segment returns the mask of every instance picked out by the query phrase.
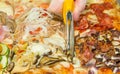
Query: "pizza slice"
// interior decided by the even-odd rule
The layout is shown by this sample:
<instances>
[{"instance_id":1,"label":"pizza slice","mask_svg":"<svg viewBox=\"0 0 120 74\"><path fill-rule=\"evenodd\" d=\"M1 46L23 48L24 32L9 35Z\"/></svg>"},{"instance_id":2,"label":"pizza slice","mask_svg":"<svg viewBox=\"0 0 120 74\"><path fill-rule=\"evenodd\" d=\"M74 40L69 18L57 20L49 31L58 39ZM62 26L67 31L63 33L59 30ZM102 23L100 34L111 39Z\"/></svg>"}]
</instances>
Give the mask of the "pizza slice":
<instances>
[{"instance_id":1,"label":"pizza slice","mask_svg":"<svg viewBox=\"0 0 120 74\"><path fill-rule=\"evenodd\" d=\"M13 33L9 33L10 37L11 38L6 40L6 42L2 41L1 40L0 47L0 73L9 74L9 73L14 74L115 74L113 73L118 74L120 73L120 40L119 42L120 36L120 26L119 28L120 22L119 23L120 17L120 7L116 2L116 0L88 0L88 2L86 6L86 9L81 13L80 18L78 22L75 22L75 53L76 53L72 63L68 60L69 55L66 55L66 41L64 31L64 27L63 20L58 16L51 13L45 9L38 7L42 7L39 4L38 0L14 0L13 5L12 3L13 6L9 7L11 2L7 2L8 4L7 6L4 0L3 1L3 3L4 7L0 8L2 12L2 18L3 18L3 14L5 14L5 18L0 21L4 24L4 20L11 20L11 18L4 13L6 13L14 16L11 17L15 19L15 21L12 18L12 23L14 22L12 25L17 24L17 27ZM5 33L2 25L2 29L0 25L0 34ZM11 7L14 9L11 11ZM11 22L10 22L6 24L6 25L10 23L11 25ZM12 42L9 40L12 39ZM5 7L5 11L3 8ZM15 26L10 26L13 27ZM8 34L7 37L8 38Z\"/></svg>"},{"instance_id":2,"label":"pizza slice","mask_svg":"<svg viewBox=\"0 0 120 74\"><path fill-rule=\"evenodd\" d=\"M120 24L119 19L120 21L120 7L116 2L115 0L89 0L85 10L82 13L78 22L75 22L76 26L75 27L76 31L75 32L76 43L75 46L77 57L81 60L81 64L85 67L89 67L91 71L91 67L94 68L92 71L96 70L97 71L98 69L98 74L111 74L115 73L115 74L120 71L120 47L119 43L120 32L119 28Z\"/></svg>"}]
</instances>

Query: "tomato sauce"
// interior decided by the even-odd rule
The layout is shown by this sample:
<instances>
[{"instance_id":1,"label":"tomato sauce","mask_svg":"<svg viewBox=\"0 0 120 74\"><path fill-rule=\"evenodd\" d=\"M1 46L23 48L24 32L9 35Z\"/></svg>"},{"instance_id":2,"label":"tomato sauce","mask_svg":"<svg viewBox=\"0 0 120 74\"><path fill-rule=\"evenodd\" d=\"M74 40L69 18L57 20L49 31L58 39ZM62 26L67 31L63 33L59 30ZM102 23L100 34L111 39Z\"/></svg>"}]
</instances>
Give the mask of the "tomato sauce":
<instances>
[{"instance_id":1,"label":"tomato sauce","mask_svg":"<svg viewBox=\"0 0 120 74\"><path fill-rule=\"evenodd\" d=\"M100 31L113 28L113 17L112 17L107 14L103 13L104 10L108 10L113 8L112 4L109 2L105 2L107 3L97 4L91 4L89 8L93 11L89 12L88 12L85 14L80 16L80 20L75 27L75 29L80 30L80 32L89 28L92 29L99 31ZM99 23L95 24L94 24L90 25L92 24L87 20L88 15L92 15L90 14L96 15Z\"/></svg>"}]
</instances>

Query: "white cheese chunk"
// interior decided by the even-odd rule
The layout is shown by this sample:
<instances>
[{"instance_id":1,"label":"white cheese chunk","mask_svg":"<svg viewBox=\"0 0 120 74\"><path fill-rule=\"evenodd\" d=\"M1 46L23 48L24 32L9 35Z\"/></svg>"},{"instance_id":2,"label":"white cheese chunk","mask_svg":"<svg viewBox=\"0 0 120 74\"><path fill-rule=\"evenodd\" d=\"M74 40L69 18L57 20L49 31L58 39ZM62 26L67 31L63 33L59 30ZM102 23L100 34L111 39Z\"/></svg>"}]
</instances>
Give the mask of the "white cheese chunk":
<instances>
[{"instance_id":1,"label":"white cheese chunk","mask_svg":"<svg viewBox=\"0 0 120 74\"><path fill-rule=\"evenodd\" d=\"M46 41L48 45L49 43L54 45L62 47L62 49L65 49L65 41L63 37L62 37L57 33L53 35L49 38L45 38L44 41L45 43Z\"/></svg>"},{"instance_id":2,"label":"white cheese chunk","mask_svg":"<svg viewBox=\"0 0 120 74\"><path fill-rule=\"evenodd\" d=\"M41 55L41 56L49 52L50 52L50 51L46 45L38 43L32 43L29 47L31 52L32 52L37 55Z\"/></svg>"}]
</instances>

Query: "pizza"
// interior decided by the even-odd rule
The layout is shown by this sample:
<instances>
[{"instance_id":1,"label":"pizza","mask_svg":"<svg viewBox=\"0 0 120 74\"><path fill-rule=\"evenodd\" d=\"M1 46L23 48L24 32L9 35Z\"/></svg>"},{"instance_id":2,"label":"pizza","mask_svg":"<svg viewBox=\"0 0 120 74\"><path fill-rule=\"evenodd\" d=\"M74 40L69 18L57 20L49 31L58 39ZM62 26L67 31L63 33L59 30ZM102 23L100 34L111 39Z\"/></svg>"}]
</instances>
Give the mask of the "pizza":
<instances>
[{"instance_id":1,"label":"pizza","mask_svg":"<svg viewBox=\"0 0 120 74\"><path fill-rule=\"evenodd\" d=\"M82 12L79 18L79 21L74 22L75 26L75 55L73 59L73 62L69 61L69 55L67 55L66 44L65 25L64 25L62 17L58 15L48 11L45 9L49 6L48 1L43 0L39 1L39 0L5 0L1 0L0 3L0 74L120 74L120 20L120 8L119 4L117 4L116 0L88 0L86 6L85 10L83 11ZM42 1L46 2L42 4Z\"/></svg>"},{"instance_id":2,"label":"pizza","mask_svg":"<svg viewBox=\"0 0 120 74\"><path fill-rule=\"evenodd\" d=\"M91 4L92 0L90 0L87 5L86 8L82 13L78 22L76 22L75 29L76 29L75 42L76 42L75 47L77 56L81 61L81 63L83 66L93 68L94 66L94 69L98 70L98 74L111 74L115 73L115 74L120 71L120 49L119 45L120 29L119 25L120 15L119 9L120 10L119 6L116 4L114 0L106 0L102 1L102 0L95 1L92 3ZM94 72L94 70L90 71L93 72ZM103 71L106 70L105 72Z\"/></svg>"}]
</instances>

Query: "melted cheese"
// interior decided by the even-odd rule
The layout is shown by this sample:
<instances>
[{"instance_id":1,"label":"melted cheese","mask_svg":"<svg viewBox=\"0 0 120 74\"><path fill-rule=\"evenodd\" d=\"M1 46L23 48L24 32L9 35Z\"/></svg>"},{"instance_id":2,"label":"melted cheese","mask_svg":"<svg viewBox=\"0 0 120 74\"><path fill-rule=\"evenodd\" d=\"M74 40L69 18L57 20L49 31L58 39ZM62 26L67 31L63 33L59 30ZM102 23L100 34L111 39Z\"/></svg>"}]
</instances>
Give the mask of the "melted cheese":
<instances>
[{"instance_id":1,"label":"melted cheese","mask_svg":"<svg viewBox=\"0 0 120 74\"><path fill-rule=\"evenodd\" d=\"M44 22L44 25L47 18L48 20L48 17L51 17L52 19L52 15L48 12L41 8L32 8L27 17L25 20L25 22L29 22L34 21L35 24L35 22L39 24L39 22ZM46 13L47 15L48 16L44 17L41 15L43 14Z\"/></svg>"},{"instance_id":2,"label":"melted cheese","mask_svg":"<svg viewBox=\"0 0 120 74\"><path fill-rule=\"evenodd\" d=\"M7 3L1 2L0 3L0 11L2 11L6 13L8 14L6 15L13 16L13 8L9 5L5 4Z\"/></svg>"},{"instance_id":3,"label":"melted cheese","mask_svg":"<svg viewBox=\"0 0 120 74\"><path fill-rule=\"evenodd\" d=\"M103 13L105 13L109 15L110 16L115 16L115 11L117 10L113 9L109 9L111 10L104 10Z\"/></svg>"},{"instance_id":4,"label":"melted cheese","mask_svg":"<svg viewBox=\"0 0 120 74\"><path fill-rule=\"evenodd\" d=\"M95 24L99 23L96 15L88 15L87 20Z\"/></svg>"},{"instance_id":5,"label":"melted cheese","mask_svg":"<svg viewBox=\"0 0 120 74\"><path fill-rule=\"evenodd\" d=\"M41 36L47 36L48 34L48 29L46 29L50 26L49 25L47 21L48 17L51 17L52 19L52 15L46 11L45 11L41 8L34 8L32 9L31 9L29 13L28 14L28 15L24 21L24 23L28 24L27 25L25 29L24 34L22 38L24 40L28 40L29 35L30 37L29 31L33 31L38 28L40 28L38 27L42 28L41 32L38 34ZM48 15L44 17L45 16L41 15L46 13Z\"/></svg>"},{"instance_id":6,"label":"melted cheese","mask_svg":"<svg viewBox=\"0 0 120 74\"><path fill-rule=\"evenodd\" d=\"M41 56L48 53L49 52L51 51L48 49L48 46L40 43L32 43L29 47L31 52L32 52L36 55L41 55Z\"/></svg>"},{"instance_id":7,"label":"melted cheese","mask_svg":"<svg viewBox=\"0 0 120 74\"><path fill-rule=\"evenodd\" d=\"M37 34L33 36L37 38L37 39L41 39L41 36L43 41L41 41L38 43L31 42L29 45L28 49L35 54L39 54L41 56L51 51L55 52L56 48L57 47L61 47L59 48L65 49L65 40L57 31L54 33L49 35L50 31L49 27L50 27L47 21L47 19L53 18L52 17L52 15L46 11L40 8L33 8L28 14L25 20L24 21L27 25L25 26L24 33L22 37L23 40L28 41L30 37L31 38L32 38L32 34L30 34L30 31L34 31L38 28L42 28L40 32ZM42 14L46 14L48 15L44 17Z\"/></svg>"},{"instance_id":8,"label":"melted cheese","mask_svg":"<svg viewBox=\"0 0 120 74\"><path fill-rule=\"evenodd\" d=\"M98 3L103 3L105 1L101 0L87 0L88 5L89 4Z\"/></svg>"},{"instance_id":9,"label":"melted cheese","mask_svg":"<svg viewBox=\"0 0 120 74\"><path fill-rule=\"evenodd\" d=\"M61 47L63 49L65 49L65 41L63 37L62 37L57 33L53 35L49 38L45 38L44 41L45 42L47 42L47 44L51 44Z\"/></svg>"}]
</instances>

